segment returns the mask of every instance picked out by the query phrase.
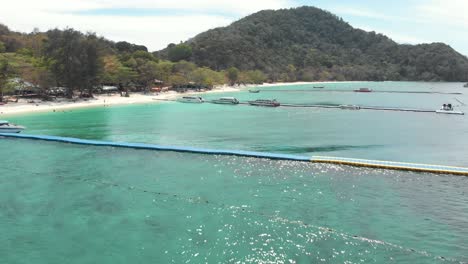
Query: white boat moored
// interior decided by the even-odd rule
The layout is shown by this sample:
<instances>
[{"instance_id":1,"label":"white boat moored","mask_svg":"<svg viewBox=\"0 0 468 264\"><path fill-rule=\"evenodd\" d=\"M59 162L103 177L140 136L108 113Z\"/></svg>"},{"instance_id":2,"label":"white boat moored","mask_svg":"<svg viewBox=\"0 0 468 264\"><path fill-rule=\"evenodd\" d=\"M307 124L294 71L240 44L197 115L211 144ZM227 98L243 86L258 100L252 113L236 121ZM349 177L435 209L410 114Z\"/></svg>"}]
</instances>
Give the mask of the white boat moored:
<instances>
[{"instance_id":1,"label":"white boat moored","mask_svg":"<svg viewBox=\"0 0 468 264\"><path fill-rule=\"evenodd\" d=\"M254 101L248 101L248 104L255 106L261 106L272 107L276 107L280 106L280 104L276 99L270 100L262 99L258 99Z\"/></svg>"},{"instance_id":2,"label":"white boat moored","mask_svg":"<svg viewBox=\"0 0 468 264\"><path fill-rule=\"evenodd\" d=\"M239 103L238 99L237 99L233 97L221 97L221 98L213 100L210 102L217 104L239 104Z\"/></svg>"},{"instance_id":3,"label":"white boat moored","mask_svg":"<svg viewBox=\"0 0 468 264\"><path fill-rule=\"evenodd\" d=\"M453 106L450 104L443 104L442 108L438 110L436 110L436 113L441 114L445 114L460 115L464 115L464 112L456 110L454 110Z\"/></svg>"},{"instance_id":4,"label":"white boat moored","mask_svg":"<svg viewBox=\"0 0 468 264\"><path fill-rule=\"evenodd\" d=\"M440 109L435 111L437 112L435 113L442 114L449 114L460 115L464 115L464 112L455 110L446 110Z\"/></svg>"},{"instance_id":5,"label":"white boat moored","mask_svg":"<svg viewBox=\"0 0 468 264\"><path fill-rule=\"evenodd\" d=\"M17 125L10 123L9 122L4 120L0 120L0 133L19 133L25 129L25 127Z\"/></svg>"},{"instance_id":6,"label":"white boat moored","mask_svg":"<svg viewBox=\"0 0 468 264\"><path fill-rule=\"evenodd\" d=\"M361 108L360 106L354 105L340 105L341 110L342 109L351 110L360 110Z\"/></svg>"},{"instance_id":7,"label":"white boat moored","mask_svg":"<svg viewBox=\"0 0 468 264\"><path fill-rule=\"evenodd\" d=\"M190 103L203 103L204 101L205 100L201 97L197 96L185 96L183 97L178 99L179 102Z\"/></svg>"}]
</instances>

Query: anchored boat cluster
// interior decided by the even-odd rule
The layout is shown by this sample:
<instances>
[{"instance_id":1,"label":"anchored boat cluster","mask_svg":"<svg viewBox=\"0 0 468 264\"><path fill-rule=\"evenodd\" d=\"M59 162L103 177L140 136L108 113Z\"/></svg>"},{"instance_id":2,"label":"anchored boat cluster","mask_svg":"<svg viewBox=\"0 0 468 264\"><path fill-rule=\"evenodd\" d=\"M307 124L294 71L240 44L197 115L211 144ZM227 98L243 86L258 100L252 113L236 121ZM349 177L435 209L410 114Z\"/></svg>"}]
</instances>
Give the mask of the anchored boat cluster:
<instances>
[{"instance_id":1,"label":"anchored boat cluster","mask_svg":"<svg viewBox=\"0 0 468 264\"><path fill-rule=\"evenodd\" d=\"M275 99L271 100L267 99L256 99L258 100L248 101L247 104L255 106L259 106L276 107L280 106L280 103ZM233 97L222 97L214 100L208 101L209 103L220 104L229 104L233 105L242 104L239 100ZM202 97L198 96L185 96L181 98L177 100L177 101L185 103L202 103L206 102Z\"/></svg>"},{"instance_id":2,"label":"anchored boat cluster","mask_svg":"<svg viewBox=\"0 0 468 264\"><path fill-rule=\"evenodd\" d=\"M360 109L369 110L396 111L417 112L428 113L447 114L460 115L464 115L464 112L457 110L450 104L444 104L441 109L435 110L416 109L408 108L400 108L378 107L373 107L354 105L338 105L336 106L330 105L298 104L282 104L275 99L260 99L244 102L240 102L237 98L233 97L223 97L216 99L207 101L199 96L184 96L177 100L178 102L187 103L204 103L204 102L216 104L223 104L234 105L243 104L255 106L273 107L277 107L281 106L286 107L300 107L323 108L333 108L347 110L362 110ZM361 88L356 92L371 92L371 90L366 88ZM258 90L249 90L249 92L254 93L260 92Z\"/></svg>"}]
</instances>

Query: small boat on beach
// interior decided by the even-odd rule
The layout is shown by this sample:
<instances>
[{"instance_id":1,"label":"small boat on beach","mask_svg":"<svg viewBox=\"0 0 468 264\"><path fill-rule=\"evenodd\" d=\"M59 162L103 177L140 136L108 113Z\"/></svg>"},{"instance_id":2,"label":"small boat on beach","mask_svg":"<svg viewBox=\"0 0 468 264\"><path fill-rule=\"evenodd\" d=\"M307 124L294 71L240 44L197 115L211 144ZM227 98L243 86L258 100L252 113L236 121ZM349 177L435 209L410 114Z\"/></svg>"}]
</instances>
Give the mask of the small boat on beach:
<instances>
[{"instance_id":1,"label":"small boat on beach","mask_svg":"<svg viewBox=\"0 0 468 264\"><path fill-rule=\"evenodd\" d=\"M9 122L4 120L0 120L0 133L19 133L25 129L25 127L17 125L10 123Z\"/></svg>"},{"instance_id":2,"label":"small boat on beach","mask_svg":"<svg viewBox=\"0 0 468 264\"><path fill-rule=\"evenodd\" d=\"M441 114L447 114L460 115L464 115L464 112L459 111L454 109L452 105L450 104L443 104L442 108L438 110L436 110L436 113Z\"/></svg>"},{"instance_id":3,"label":"small boat on beach","mask_svg":"<svg viewBox=\"0 0 468 264\"><path fill-rule=\"evenodd\" d=\"M197 96L185 96L183 97L178 99L177 101L185 103L203 103L204 101L205 100L201 97Z\"/></svg>"},{"instance_id":4,"label":"small boat on beach","mask_svg":"<svg viewBox=\"0 0 468 264\"><path fill-rule=\"evenodd\" d=\"M346 110L359 110L361 109L360 106L354 105L340 105L340 108Z\"/></svg>"},{"instance_id":5,"label":"small boat on beach","mask_svg":"<svg viewBox=\"0 0 468 264\"><path fill-rule=\"evenodd\" d=\"M218 104L239 104L239 100L233 97L222 97L218 99L216 99L211 101L211 103Z\"/></svg>"},{"instance_id":6,"label":"small boat on beach","mask_svg":"<svg viewBox=\"0 0 468 264\"><path fill-rule=\"evenodd\" d=\"M259 90L249 90L249 93L258 93L261 91Z\"/></svg>"},{"instance_id":7,"label":"small boat on beach","mask_svg":"<svg viewBox=\"0 0 468 264\"><path fill-rule=\"evenodd\" d=\"M262 99L258 99L254 101L248 101L248 104L255 106L261 106L272 107L276 107L280 106L280 104L276 99L270 100Z\"/></svg>"},{"instance_id":8,"label":"small boat on beach","mask_svg":"<svg viewBox=\"0 0 468 264\"><path fill-rule=\"evenodd\" d=\"M356 92L366 92L364 93L372 92L372 90L368 88L360 88L353 91Z\"/></svg>"}]
</instances>

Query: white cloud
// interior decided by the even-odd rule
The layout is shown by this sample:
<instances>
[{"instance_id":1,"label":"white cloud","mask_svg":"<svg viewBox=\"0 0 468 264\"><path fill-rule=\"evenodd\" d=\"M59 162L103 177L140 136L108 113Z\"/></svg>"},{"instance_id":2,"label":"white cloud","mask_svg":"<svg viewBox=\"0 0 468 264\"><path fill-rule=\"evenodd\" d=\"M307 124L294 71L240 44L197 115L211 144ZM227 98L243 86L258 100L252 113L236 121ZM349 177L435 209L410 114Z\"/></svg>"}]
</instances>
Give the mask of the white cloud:
<instances>
[{"instance_id":1,"label":"white cloud","mask_svg":"<svg viewBox=\"0 0 468 264\"><path fill-rule=\"evenodd\" d=\"M429 43L433 41L431 41L414 36L398 33L397 33L393 31L378 29L372 28L368 26L359 26L359 25L356 27L369 32L373 31L384 35L390 38L396 42L402 44L416 44Z\"/></svg>"},{"instance_id":2,"label":"white cloud","mask_svg":"<svg viewBox=\"0 0 468 264\"><path fill-rule=\"evenodd\" d=\"M392 6L391 11L384 8L391 3L384 3L377 5L373 5L375 9L353 5L330 5L329 10L352 20L362 25L353 25L366 30L375 31L387 35L398 43L413 44L439 42L443 42L449 44L456 50L464 54L468 54L468 40L465 36L468 29L468 16L466 16L466 10L468 10L468 0L409 0L403 4Z\"/></svg>"},{"instance_id":3,"label":"white cloud","mask_svg":"<svg viewBox=\"0 0 468 264\"><path fill-rule=\"evenodd\" d=\"M394 19L394 17L389 16L364 8L359 8L347 6L339 6L337 7L333 7L331 10L336 13L339 14L349 15L354 16L370 18L379 19Z\"/></svg>"},{"instance_id":4,"label":"white cloud","mask_svg":"<svg viewBox=\"0 0 468 264\"><path fill-rule=\"evenodd\" d=\"M10 9L15 8L39 10L58 11L75 11L104 8L108 9L117 8L145 8L166 9L205 10L227 11L234 14L244 14L253 12L264 9L276 9L292 5L292 0L239 0L235 1L223 0L175 0L171 1L163 0L74 0L70 1L58 0L18 0L10 2L6 5L2 6L2 8ZM22 10L16 10L19 12Z\"/></svg>"},{"instance_id":5,"label":"white cloud","mask_svg":"<svg viewBox=\"0 0 468 264\"><path fill-rule=\"evenodd\" d=\"M72 1L58 0L14 0L2 5L0 12L0 22L5 24L14 30L29 32L36 27L42 30L70 27L83 31L91 31L110 39L117 41L124 40L138 44L146 45L150 50L157 50L165 47L170 43L175 43L185 40L211 28L227 25L234 21L232 17L239 17L264 9L276 9L291 6L291 0L240 0L236 1L222 0L174 0L170 1L164 0L76 0ZM169 13L162 16L123 16L101 15L97 16L81 14L78 12L99 9L117 9L115 8L162 9L179 10L183 11L190 10L192 14L184 15L173 15ZM221 14L233 14L227 18Z\"/></svg>"},{"instance_id":6,"label":"white cloud","mask_svg":"<svg viewBox=\"0 0 468 264\"><path fill-rule=\"evenodd\" d=\"M332 8L331 7L331 11L341 15L346 15L358 17L368 18L376 20L383 20L391 22L395 22L396 21L400 22L423 23L430 23L430 20L425 19L418 17L413 16L409 17L400 15L388 15L378 11L369 9L367 8L351 6L336 6Z\"/></svg>"},{"instance_id":7,"label":"white cloud","mask_svg":"<svg viewBox=\"0 0 468 264\"><path fill-rule=\"evenodd\" d=\"M288 0L239 0L235 1L219 0L175 0L171 1L165 0L121 0L117 1L113 0L94 0L95 3L107 8L111 6L114 8L131 8L135 7L144 8L177 9L199 10L204 11L208 10L223 11L235 14L239 14L243 15L264 9L276 9L289 6L292 2Z\"/></svg>"},{"instance_id":8,"label":"white cloud","mask_svg":"<svg viewBox=\"0 0 468 264\"><path fill-rule=\"evenodd\" d=\"M468 0L428 0L423 2L417 6L417 16L426 19L430 19L434 24L438 24L454 26L467 29L468 27L468 16L466 15L468 8Z\"/></svg>"},{"instance_id":9,"label":"white cloud","mask_svg":"<svg viewBox=\"0 0 468 264\"><path fill-rule=\"evenodd\" d=\"M388 33L384 33L395 41L401 44L417 44L430 43L433 41L431 41L417 37L403 34L400 34L392 32L386 32Z\"/></svg>"}]
</instances>

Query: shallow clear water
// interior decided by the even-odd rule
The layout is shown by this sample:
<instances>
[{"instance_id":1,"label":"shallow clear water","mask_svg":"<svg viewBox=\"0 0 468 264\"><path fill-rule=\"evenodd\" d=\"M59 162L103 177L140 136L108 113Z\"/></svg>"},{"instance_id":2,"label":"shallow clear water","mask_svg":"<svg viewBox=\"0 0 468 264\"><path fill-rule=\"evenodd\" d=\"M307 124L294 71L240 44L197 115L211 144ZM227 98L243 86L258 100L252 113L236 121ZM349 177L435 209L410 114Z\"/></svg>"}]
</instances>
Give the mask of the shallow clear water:
<instances>
[{"instance_id":1,"label":"shallow clear water","mask_svg":"<svg viewBox=\"0 0 468 264\"><path fill-rule=\"evenodd\" d=\"M8 117L10 120L27 126L25 133L65 136L116 141L141 142L158 144L261 151L313 155L322 155L415 162L449 165L468 166L468 116L441 115L432 113L419 113L361 110L357 111L333 109L297 108L263 108L240 105L186 104L173 102L166 103L72 110L61 112ZM264 88L260 94L251 94L246 91L225 94L236 97L243 101L259 98L275 98L284 103L337 104L351 104L428 109L437 109L444 103L460 104L454 98L468 104L468 95L423 94L316 92L312 85L298 85L296 86ZM369 83L355 83L325 84L325 90L350 90L362 87L367 87L377 90L389 90L443 92L466 92L460 83L419 83L371 82ZM211 99L223 96L223 94L211 94L204 97ZM309 92L283 91L271 91L279 89L286 90L309 90ZM466 111L468 107L462 106L460 110Z\"/></svg>"},{"instance_id":2,"label":"shallow clear water","mask_svg":"<svg viewBox=\"0 0 468 264\"><path fill-rule=\"evenodd\" d=\"M11 151L0 153L2 164L0 168L0 254L6 263L278 263L359 263L432 263L443 262L442 257L450 261L468 261L468 178L444 175L420 174L327 165L222 156L213 156L84 146L24 140L2 139L2 146Z\"/></svg>"},{"instance_id":3,"label":"shallow clear water","mask_svg":"<svg viewBox=\"0 0 468 264\"><path fill-rule=\"evenodd\" d=\"M4 263L295 263L431 263L468 261L468 177L414 173L224 156L213 156L87 146L14 139L0 139L0 255ZM160 103L156 104L85 109L7 117L11 121L28 126L27 133L122 141L290 153L304 155L326 155L468 166L468 123L466 117L418 113L296 108L264 108L203 104ZM265 88L258 94L243 92L225 94L244 100L259 98L275 98L284 103L352 104L433 109L444 103L468 102L467 95L313 92L292 90L313 89L307 86ZM402 83L354 83L350 84L327 84L325 89L346 90L367 87L377 90L398 90L465 92L460 84ZM218 98L223 94L211 94L205 98Z\"/></svg>"}]
</instances>

